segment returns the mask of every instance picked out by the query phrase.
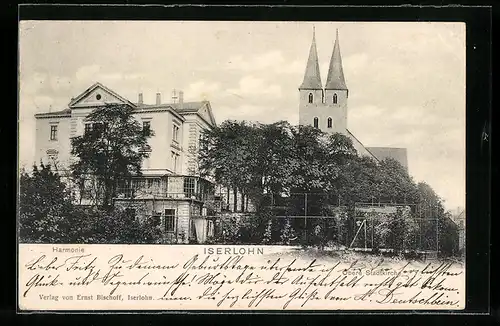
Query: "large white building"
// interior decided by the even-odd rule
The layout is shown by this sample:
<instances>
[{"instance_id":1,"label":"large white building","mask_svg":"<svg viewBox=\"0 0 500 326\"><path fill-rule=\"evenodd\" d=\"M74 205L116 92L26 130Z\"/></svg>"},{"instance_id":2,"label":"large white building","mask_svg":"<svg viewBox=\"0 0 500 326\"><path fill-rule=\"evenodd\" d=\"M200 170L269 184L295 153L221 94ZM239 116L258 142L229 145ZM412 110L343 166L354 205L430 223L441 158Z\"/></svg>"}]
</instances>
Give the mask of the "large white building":
<instances>
[{"instance_id":1,"label":"large white building","mask_svg":"<svg viewBox=\"0 0 500 326\"><path fill-rule=\"evenodd\" d=\"M137 103L131 102L100 83L95 83L81 94L71 99L66 109L60 111L36 114L36 162L50 163L64 176L74 158L71 154L71 138L82 135L85 131L92 128L92 124L84 118L96 108L110 103L130 106L134 111L134 115L144 128L151 128L155 133L148 141L151 151L148 158L143 161L142 176L134 179L132 184L120 189L114 203L123 206L135 210L137 218L155 218L164 230L165 242L179 242L186 243L190 241L204 242L213 231L213 223L207 216L207 202L214 198L213 184L199 176L197 152L202 131L214 127L216 124L209 101L193 102L184 102L182 91L172 97L172 103L162 103L160 94L156 93L156 104L143 104L143 95L139 94ZM80 199L84 204L92 201L92 192L81 193Z\"/></svg>"},{"instance_id":2,"label":"large white building","mask_svg":"<svg viewBox=\"0 0 500 326\"><path fill-rule=\"evenodd\" d=\"M348 106L349 90L346 84L343 68L338 33L337 31L325 86L323 87L320 71L314 30L313 36L305 71L303 82L299 87L300 98L299 103L299 124L304 125L312 125L327 133L340 133L349 137L358 153L363 156L368 156L378 161L387 158L392 158L398 161L408 170L407 153L406 148L383 147L366 147L348 130Z\"/></svg>"}]
</instances>

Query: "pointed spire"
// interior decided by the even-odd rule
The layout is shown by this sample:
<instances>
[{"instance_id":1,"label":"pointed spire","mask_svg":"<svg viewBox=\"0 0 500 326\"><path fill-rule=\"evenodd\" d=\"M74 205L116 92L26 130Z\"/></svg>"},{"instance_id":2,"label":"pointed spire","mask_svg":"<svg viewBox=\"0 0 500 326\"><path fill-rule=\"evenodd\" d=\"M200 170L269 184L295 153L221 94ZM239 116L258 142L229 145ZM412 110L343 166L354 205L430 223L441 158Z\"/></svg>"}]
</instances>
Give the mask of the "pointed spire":
<instances>
[{"instance_id":1,"label":"pointed spire","mask_svg":"<svg viewBox=\"0 0 500 326\"><path fill-rule=\"evenodd\" d=\"M346 85L343 71L341 55L340 50L338 32L338 28L336 31L336 37L332 55L329 68L326 85L325 84L325 89L338 90L348 90Z\"/></svg>"},{"instance_id":2,"label":"pointed spire","mask_svg":"<svg viewBox=\"0 0 500 326\"><path fill-rule=\"evenodd\" d=\"M313 25L313 34L312 43L310 48L309 55L303 81L299 89L322 89L322 85L319 66L319 62L317 52L315 36L315 28Z\"/></svg>"}]
</instances>

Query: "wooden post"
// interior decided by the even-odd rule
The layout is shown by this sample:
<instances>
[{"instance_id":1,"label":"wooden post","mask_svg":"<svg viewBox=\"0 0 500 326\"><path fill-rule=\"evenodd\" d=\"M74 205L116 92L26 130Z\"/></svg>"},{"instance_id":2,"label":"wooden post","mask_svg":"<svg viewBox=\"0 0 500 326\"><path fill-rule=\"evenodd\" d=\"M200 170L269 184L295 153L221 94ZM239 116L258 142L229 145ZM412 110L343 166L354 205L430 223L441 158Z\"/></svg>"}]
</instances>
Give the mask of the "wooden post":
<instances>
[{"instance_id":1,"label":"wooden post","mask_svg":"<svg viewBox=\"0 0 500 326\"><path fill-rule=\"evenodd\" d=\"M237 212L237 189L235 186L233 189L233 212Z\"/></svg>"},{"instance_id":2,"label":"wooden post","mask_svg":"<svg viewBox=\"0 0 500 326\"><path fill-rule=\"evenodd\" d=\"M364 229L364 236L365 250L367 250L367 231L366 220L365 218Z\"/></svg>"},{"instance_id":3,"label":"wooden post","mask_svg":"<svg viewBox=\"0 0 500 326\"><path fill-rule=\"evenodd\" d=\"M438 217L434 218L436 219L436 256L438 256L439 250L439 221Z\"/></svg>"},{"instance_id":4,"label":"wooden post","mask_svg":"<svg viewBox=\"0 0 500 326\"><path fill-rule=\"evenodd\" d=\"M374 246L374 229L373 216L371 216L371 243L372 241L371 248L373 252Z\"/></svg>"},{"instance_id":5,"label":"wooden post","mask_svg":"<svg viewBox=\"0 0 500 326\"><path fill-rule=\"evenodd\" d=\"M305 195L304 212L304 240L307 244L307 193L303 194Z\"/></svg>"},{"instance_id":6,"label":"wooden post","mask_svg":"<svg viewBox=\"0 0 500 326\"><path fill-rule=\"evenodd\" d=\"M352 241L349 246L349 248L351 248L355 241L359 233L363 227L366 221L366 219L364 219L362 223L356 233ZM356 219L354 221L355 223L353 224L356 224Z\"/></svg>"}]
</instances>

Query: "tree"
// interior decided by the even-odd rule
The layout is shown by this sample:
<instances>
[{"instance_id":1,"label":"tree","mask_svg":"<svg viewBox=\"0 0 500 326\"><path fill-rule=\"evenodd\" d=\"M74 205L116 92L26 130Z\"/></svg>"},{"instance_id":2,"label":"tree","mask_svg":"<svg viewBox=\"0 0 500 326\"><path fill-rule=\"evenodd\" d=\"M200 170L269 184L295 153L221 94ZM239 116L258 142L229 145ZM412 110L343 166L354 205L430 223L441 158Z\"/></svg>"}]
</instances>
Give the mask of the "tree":
<instances>
[{"instance_id":1,"label":"tree","mask_svg":"<svg viewBox=\"0 0 500 326\"><path fill-rule=\"evenodd\" d=\"M111 208L112 200L116 195L118 186L133 175L141 175L141 161L149 156L148 138L154 134L150 129L144 129L133 116L133 108L119 104L108 104L95 110L87 116L86 122L91 124L92 128L82 136L75 137L71 141L72 148L71 152L78 160L70 166L74 177L80 185L82 191L86 191L86 180L91 179L97 186L97 202L104 207Z\"/></svg>"},{"instance_id":2,"label":"tree","mask_svg":"<svg viewBox=\"0 0 500 326\"><path fill-rule=\"evenodd\" d=\"M217 183L234 190L234 207L237 207L237 190L245 197L252 199L253 203L259 206L265 193L278 193L284 190L291 179L292 165L290 156L292 152L289 134L290 125L286 122L279 122L267 125L263 124L250 125L245 122L225 121L220 126L205 132L201 141L199 156L202 175L213 175Z\"/></svg>"},{"instance_id":3,"label":"tree","mask_svg":"<svg viewBox=\"0 0 500 326\"><path fill-rule=\"evenodd\" d=\"M451 218L451 213L446 212L443 217L439 218L439 236L438 234L439 240L438 245L440 256L453 256L459 254L459 230L458 226Z\"/></svg>"},{"instance_id":4,"label":"tree","mask_svg":"<svg viewBox=\"0 0 500 326\"><path fill-rule=\"evenodd\" d=\"M420 182L417 186L418 192L418 204L419 216L423 218L439 218L444 217L445 211L442 200L435 192L431 186L424 182Z\"/></svg>"},{"instance_id":5,"label":"tree","mask_svg":"<svg viewBox=\"0 0 500 326\"><path fill-rule=\"evenodd\" d=\"M333 190L331 181L336 179L339 171L338 166L335 162L329 159L329 154L328 144L324 139L325 134L318 129L310 126L299 126L291 130L292 134L294 146L294 154L293 152L294 165L293 174L295 175L293 187L297 192L315 192L322 191L327 192Z\"/></svg>"},{"instance_id":6,"label":"tree","mask_svg":"<svg viewBox=\"0 0 500 326\"><path fill-rule=\"evenodd\" d=\"M261 193L272 193L277 194L281 193L290 187L294 183L293 173L295 168L294 164L293 149L292 128L288 122L284 121L280 121L272 124L259 124L257 127L258 143L256 155L257 159L256 163L253 167L253 172L256 176L255 179L258 180L258 191Z\"/></svg>"},{"instance_id":7,"label":"tree","mask_svg":"<svg viewBox=\"0 0 500 326\"><path fill-rule=\"evenodd\" d=\"M416 184L403 166L397 161L391 158L380 161L380 167L379 165L381 178L380 183L380 197L386 201L390 201L396 203L416 203L418 200L418 189Z\"/></svg>"},{"instance_id":8,"label":"tree","mask_svg":"<svg viewBox=\"0 0 500 326\"><path fill-rule=\"evenodd\" d=\"M71 216L73 209L71 193L64 182L62 182L59 175L51 170L51 166L41 163L40 167L34 166L31 175L23 170L20 175L19 222L19 234L21 242L36 243L58 243L71 242L72 238L70 234L73 227L71 220L67 217Z\"/></svg>"},{"instance_id":9,"label":"tree","mask_svg":"<svg viewBox=\"0 0 500 326\"><path fill-rule=\"evenodd\" d=\"M218 183L234 191L234 207L237 208L237 190L245 188L250 181L251 175L250 170L252 159L252 153L256 153L253 140L255 136L253 128L244 122L224 121L221 125L210 130L205 131L201 138L199 155L200 165L200 171L202 176L212 175Z\"/></svg>"},{"instance_id":10,"label":"tree","mask_svg":"<svg viewBox=\"0 0 500 326\"><path fill-rule=\"evenodd\" d=\"M418 183L418 194L419 198L417 212L417 216L423 219L420 221L424 247L425 249L438 250L440 255L455 255L458 251L458 241L459 235L458 226L452 220L449 212L445 211L443 201L435 192L431 186L424 182Z\"/></svg>"},{"instance_id":11,"label":"tree","mask_svg":"<svg viewBox=\"0 0 500 326\"><path fill-rule=\"evenodd\" d=\"M347 158L341 166L341 171L338 179L336 183L336 192L340 197L340 201L345 205L352 206L357 202L370 202L370 201L379 199L380 177L380 171L376 162L371 157L365 157L353 156Z\"/></svg>"}]
</instances>

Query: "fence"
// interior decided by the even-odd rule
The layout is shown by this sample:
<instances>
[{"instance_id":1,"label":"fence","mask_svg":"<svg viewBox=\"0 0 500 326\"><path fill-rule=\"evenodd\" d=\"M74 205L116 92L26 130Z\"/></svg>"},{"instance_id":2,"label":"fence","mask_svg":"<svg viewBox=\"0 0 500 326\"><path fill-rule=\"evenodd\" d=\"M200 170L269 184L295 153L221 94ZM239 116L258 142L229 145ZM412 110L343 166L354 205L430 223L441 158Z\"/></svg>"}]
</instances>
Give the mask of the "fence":
<instances>
[{"instance_id":1,"label":"fence","mask_svg":"<svg viewBox=\"0 0 500 326\"><path fill-rule=\"evenodd\" d=\"M381 202L357 202L342 206L342 200L325 194L305 193L292 193L285 196L267 196L264 200L265 217L261 217L240 213L238 218L217 219L215 236L223 243L256 243L330 246L364 251L385 252L402 252L433 256L439 253L454 254L458 251L459 238L464 238L463 230L449 223L446 218L438 218L438 213L431 206L425 207L411 203ZM252 219L257 220L252 223L241 221Z\"/></svg>"},{"instance_id":2,"label":"fence","mask_svg":"<svg viewBox=\"0 0 500 326\"><path fill-rule=\"evenodd\" d=\"M217 244L273 244L330 247L377 252L402 252L429 255L436 255L440 252L455 252L461 235L459 228L454 228L453 221L433 216L428 211L424 214L421 207L408 203L399 204L392 202L359 202L343 206L341 200L323 194L305 193L296 193L285 196L267 196L259 213L219 213L203 211L202 207L206 207L207 202L200 201L196 202L195 196L190 196L193 201L189 203L189 209L181 209L180 205L185 205L178 199L188 199L185 193L170 193L171 196L163 196L156 198L155 193L144 192L133 201L124 200L130 206L132 202L143 203L147 208L146 216L157 220L166 236L167 242L184 242L198 241L201 237L192 231L199 229L191 223L198 217L207 221L207 225L203 224L203 232L207 241ZM457 230L457 246L450 235ZM209 233L208 220L213 228Z\"/></svg>"},{"instance_id":3,"label":"fence","mask_svg":"<svg viewBox=\"0 0 500 326\"><path fill-rule=\"evenodd\" d=\"M248 222L243 221L238 222L234 219L216 219L216 233L222 243L238 243L300 245L313 245L346 248L357 250L376 251L413 251L428 254L435 254L439 249L438 219L421 219L409 217L384 217L380 216L366 218L330 216L271 216L269 220L262 226L252 225ZM254 216L240 215L239 220L256 219Z\"/></svg>"}]
</instances>

